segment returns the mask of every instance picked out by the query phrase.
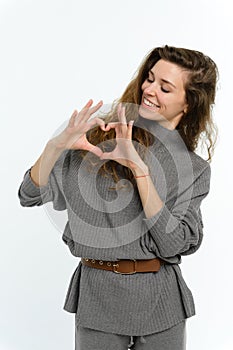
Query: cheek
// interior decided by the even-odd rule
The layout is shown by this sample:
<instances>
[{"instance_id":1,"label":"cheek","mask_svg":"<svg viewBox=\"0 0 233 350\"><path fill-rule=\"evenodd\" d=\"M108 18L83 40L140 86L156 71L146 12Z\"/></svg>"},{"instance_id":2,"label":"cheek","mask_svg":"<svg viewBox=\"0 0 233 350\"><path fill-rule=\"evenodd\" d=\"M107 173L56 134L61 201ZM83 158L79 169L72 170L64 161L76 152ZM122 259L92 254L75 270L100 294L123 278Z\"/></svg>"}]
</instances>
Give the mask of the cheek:
<instances>
[{"instance_id":1,"label":"cheek","mask_svg":"<svg viewBox=\"0 0 233 350\"><path fill-rule=\"evenodd\" d=\"M184 91L181 95L180 93L179 101L180 99L180 104L182 105L186 105L187 101L186 103L186 95Z\"/></svg>"},{"instance_id":2,"label":"cheek","mask_svg":"<svg viewBox=\"0 0 233 350\"><path fill-rule=\"evenodd\" d=\"M169 94L166 95L161 97L163 102L167 107L180 108L180 106L184 103L176 96L172 96L171 93L169 97Z\"/></svg>"},{"instance_id":3,"label":"cheek","mask_svg":"<svg viewBox=\"0 0 233 350\"><path fill-rule=\"evenodd\" d=\"M157 93L157 98L161 104L167 104L169 103L169 99L168 96L167 96L163 93L159 91Z\"/></svg>"}]
</instances>

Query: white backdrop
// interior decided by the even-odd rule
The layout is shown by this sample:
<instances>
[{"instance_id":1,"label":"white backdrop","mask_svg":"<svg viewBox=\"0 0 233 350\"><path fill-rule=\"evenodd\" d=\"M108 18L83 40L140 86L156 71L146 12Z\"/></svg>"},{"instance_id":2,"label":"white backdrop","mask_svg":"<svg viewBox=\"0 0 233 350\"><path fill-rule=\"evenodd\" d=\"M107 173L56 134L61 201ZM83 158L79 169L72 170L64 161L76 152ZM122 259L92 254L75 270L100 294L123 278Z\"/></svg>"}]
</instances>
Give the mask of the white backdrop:
<instances>
[{"instance_id":1,"label":"white backdrop","mask_svg":"<svg viewBox=\"0 0 233 350\"><path fill-rule=\"evenodd\" d=\"M231 171L233 115L230 106L232 99L233 58L232 41L232 14L229 1L203 0L190 1L184 0L120 0L116 1L102 0L34 0L0 0L0 70L1 160L1 222L0 269L1 276L0 301L0 350L64 350L73 349L74 339L74 317L62 309L69 280L79 260L71 255L61 239L61 234L50 221L43 207L25 208L20 207L17 192L26 169L33 164L42 151L45 144L54 132L70 115L75 108L79 109L90 97L96 102L100 99L107 103L120 96L145 55L154 47L166 44L196 49L204 52L216 61L220 72L217 99L214 116L219 129L219 138L212 165L211 191L202 206L204 225L204 240L199 250L193 255L184 257L181 267L184 277L194 296L197 315L189 319L187 325L187 350L229 350L233 347L232 257L232 175Z\"/></svg>"}]
</instances>

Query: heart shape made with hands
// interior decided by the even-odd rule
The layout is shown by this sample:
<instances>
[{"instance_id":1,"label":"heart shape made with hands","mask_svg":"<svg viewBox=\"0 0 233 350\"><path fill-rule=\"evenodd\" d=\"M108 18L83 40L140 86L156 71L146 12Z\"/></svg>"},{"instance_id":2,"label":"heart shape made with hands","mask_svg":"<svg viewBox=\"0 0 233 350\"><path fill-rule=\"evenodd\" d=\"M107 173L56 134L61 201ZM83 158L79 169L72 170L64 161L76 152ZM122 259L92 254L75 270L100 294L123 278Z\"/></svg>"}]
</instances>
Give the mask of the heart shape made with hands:
<instances>
[{"instance_id":1,"label":"heart shape made with hands","mask_svg":"<svg viewBox=\"0 0 233 350\"><path fill-rule=\"evenodd\" d=\"M101 152L101 155L97 154L101 160L113 160L124 166L128 167L132 169L137 165L135 164L141 163L142 161L135 148L132 141L132 130L134 121L130 121L127 123L125 112L125 107L120 103L117 110L118 114L119 122L111 122L106 125L102 125L100 126L102 130L107 131L114 129L116 134L116 145L114 149L110 152Z\"/></svg>"},{"instance_id":2,"label":"heart shape made with hands","mask_svg":"<svg viewBox=\"0 0 233 350\"><path fill-rule=\"evenodd\" d=\"M132 135L133 121L126 122L125 107L123 107L121 103L118 105L117 112L119 121L115 122L109 122L106 126L103 119L97 117L95 118L90 118L92 114L99 110L103 103L102 101L93 107L91 108L93 101L89 100L82 110L78 113L76 109L70 119L67 127L63 133L59 135L59 140L60 144L69 149L76 149L89 151L93 153L102 160L113 160L124 166L128 167L133 171L136 167L144 164L145 165L134 147L132 140ZM104 131L115 130L116 138L115 137L116 144L115 148L110 152L103 152L99 147L94 145L87 140L86 134L91 128L96 126L97 124Z\"/></svg>"}]
</instances>

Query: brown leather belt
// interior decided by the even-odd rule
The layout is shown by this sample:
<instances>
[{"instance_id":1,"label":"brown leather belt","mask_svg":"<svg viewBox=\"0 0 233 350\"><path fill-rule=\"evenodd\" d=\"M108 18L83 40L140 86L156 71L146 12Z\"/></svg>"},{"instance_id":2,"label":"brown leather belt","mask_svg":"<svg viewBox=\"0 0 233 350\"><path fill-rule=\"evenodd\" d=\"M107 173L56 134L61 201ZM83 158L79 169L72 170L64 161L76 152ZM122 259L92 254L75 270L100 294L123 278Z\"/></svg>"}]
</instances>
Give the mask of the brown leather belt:
<instances>
[{"instance_id":1,"label":"brown leather belt","mask_svg":"<svg viewBox=\"0 0 233 350\"><path fill-rule=\"evenodd\" d=\"M81 263L84 265L95 268L102 269L122 274L133 274L137 272L154 272L159 271L161 265L165 263L164 261L159 258L157 258L146 260L133 260L135 259L130 260L108 261L98 260L86 258L81 258Z\"/></svg>"}]
</instances>

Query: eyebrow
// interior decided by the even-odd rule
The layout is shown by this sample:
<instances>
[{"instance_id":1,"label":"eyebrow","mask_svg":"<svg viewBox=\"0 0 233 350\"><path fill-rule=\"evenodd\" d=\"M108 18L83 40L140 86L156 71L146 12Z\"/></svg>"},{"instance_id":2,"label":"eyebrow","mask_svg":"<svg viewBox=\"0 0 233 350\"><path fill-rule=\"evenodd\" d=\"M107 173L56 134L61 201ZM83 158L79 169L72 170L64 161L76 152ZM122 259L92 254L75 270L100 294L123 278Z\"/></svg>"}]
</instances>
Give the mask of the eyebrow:
<instances>
[{"instance_id":1,"label":"eyebrow","mask_svg":"<svg viewBox=\"0 0 233 350\"><path fill-rule=\"evenodd\" d=\"M167 83L171 85L176 89L176 86L171 82L165 79L161 79L162 82ZM154 78L154 74L152 70L149 70L149 71L153 76Z\"/></svg>"}]
</instances>

